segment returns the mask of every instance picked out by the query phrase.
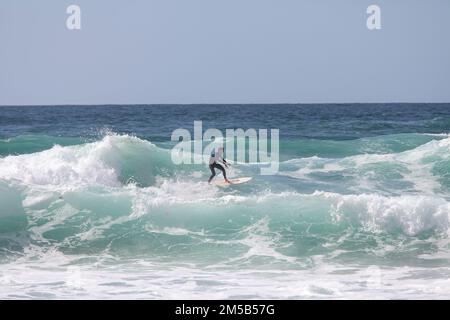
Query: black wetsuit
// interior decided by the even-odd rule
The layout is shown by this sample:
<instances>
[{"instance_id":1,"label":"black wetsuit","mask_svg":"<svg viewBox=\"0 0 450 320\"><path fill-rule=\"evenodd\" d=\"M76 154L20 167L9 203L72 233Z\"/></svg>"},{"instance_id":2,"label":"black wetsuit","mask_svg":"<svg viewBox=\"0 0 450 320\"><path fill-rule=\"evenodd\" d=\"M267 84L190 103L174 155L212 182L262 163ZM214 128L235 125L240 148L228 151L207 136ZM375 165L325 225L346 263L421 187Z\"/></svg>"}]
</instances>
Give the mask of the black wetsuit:
<instances>
[{"instance_id":1,"label":"black wetsuit","mask_svg":"<svg viewBox=\"0 0 450 320\"><path fill-rule=\"evenodd\" d=\"M213 179L216 174L215 169L216 168L222 171L222 173L225 179L227 179L226 176L226 172L224 167L216 162L213 162L215 163L209 165L209 167L211 171L212 174L209 179L209 182Z\"/></svg>"}]
</instances>

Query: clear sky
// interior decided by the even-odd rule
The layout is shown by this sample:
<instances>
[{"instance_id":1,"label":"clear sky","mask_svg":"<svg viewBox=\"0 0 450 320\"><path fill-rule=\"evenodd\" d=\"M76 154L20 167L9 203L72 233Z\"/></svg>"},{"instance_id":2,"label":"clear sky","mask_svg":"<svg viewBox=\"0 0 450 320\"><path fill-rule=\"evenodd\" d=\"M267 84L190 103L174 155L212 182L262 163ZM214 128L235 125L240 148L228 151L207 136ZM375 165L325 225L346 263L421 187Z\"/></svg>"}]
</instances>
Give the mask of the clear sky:
<instances>
[{"instance_id":1,"label":"clear sky","mask_svg":"<svg viewBox=\"0 0 450 320\"><path fill-rule=\"evenodd\" d=\"M0 0L0 105L41 104L226 103L418 102L450 102L450 0L140 0ZM66 7L71 4L80 5L82 12L82 30L72 32L66 28ZM382 30L371 31L366 28L366 9L371 4L380 5L382 12Z\"/></svg>"}]
</instances>

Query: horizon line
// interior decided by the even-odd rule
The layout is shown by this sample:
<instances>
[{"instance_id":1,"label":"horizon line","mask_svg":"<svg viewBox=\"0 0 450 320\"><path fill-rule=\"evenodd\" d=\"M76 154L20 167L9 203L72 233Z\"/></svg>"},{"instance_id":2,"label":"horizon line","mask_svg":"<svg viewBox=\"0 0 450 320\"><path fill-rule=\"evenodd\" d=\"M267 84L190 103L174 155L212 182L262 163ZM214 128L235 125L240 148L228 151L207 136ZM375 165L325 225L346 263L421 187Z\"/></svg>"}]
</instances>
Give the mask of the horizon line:
<instances>
[{"instance_id":1,"label":"horizon line","mask_svg":"<svg viewBox=\"0 0 450 320\"><path fill-rule=\"evenodd\" d=\"M435 104L450 104L450 102L333 102L329 103L315 102L308 103L300 102L297 103L293 102L277 102L275 103L122 103L109 103L87 104L17 104L10 104L0 105L0 109L2 107L57 107L80 106L127 106L215 106L213 105L221 106L252 105L375 105L390 104L397 105L428 104L426 105Z\"/></svg>"}]
</instances>

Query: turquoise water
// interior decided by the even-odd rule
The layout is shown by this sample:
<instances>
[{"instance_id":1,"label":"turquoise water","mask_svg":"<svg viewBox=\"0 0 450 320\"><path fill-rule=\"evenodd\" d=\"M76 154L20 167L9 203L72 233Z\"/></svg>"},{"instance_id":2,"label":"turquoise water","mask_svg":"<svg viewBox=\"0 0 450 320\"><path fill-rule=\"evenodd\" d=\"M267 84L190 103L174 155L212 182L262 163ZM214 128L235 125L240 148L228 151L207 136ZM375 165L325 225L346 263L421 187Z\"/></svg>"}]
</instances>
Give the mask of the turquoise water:
<instances>
[{"instance_id":1,"label":"turquoise water","mask_svg":"<svg viewBox=\"0 0 450 320\"><path fill-rule=\"evenodd\" d=\"M284 298L450 298L449 263L450 185L450 105L333 105L167 106L109 106L1 107L0 115L0 298ZM180 127L192 129L193 120L203 120L204 127L231 128L280 128L280 154L279 173L268 176L259 175L260 164L236 163L228 173L232 176L253 176L251 183L224 188L207 185L209 170L205 165L174 165L171 160L171 131Z\"/></svg>"}]
</instances>

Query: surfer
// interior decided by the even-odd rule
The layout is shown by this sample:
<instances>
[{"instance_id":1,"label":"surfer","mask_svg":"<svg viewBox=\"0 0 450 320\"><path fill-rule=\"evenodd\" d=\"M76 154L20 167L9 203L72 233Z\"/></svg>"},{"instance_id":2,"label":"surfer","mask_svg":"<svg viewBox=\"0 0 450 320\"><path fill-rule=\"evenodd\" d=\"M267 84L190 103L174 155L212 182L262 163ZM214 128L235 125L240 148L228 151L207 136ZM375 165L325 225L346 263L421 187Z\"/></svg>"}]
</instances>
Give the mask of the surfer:
<instances>
[{"instance_id":1,"label":"surfer","mask_svg":"<svg viewBox=\"0 0 450 320\"><path fill-rule=\"evenodd\" d=\"M224 178L227 183L231 184L231 181L227 179L226 175L226 171L224 167L219 163L217 162L222 162L225 167L227 168L229 167L229 163L223 158L223 153L224 149L223 147L219 147L218 146L217 151L215 147L211 152L210 158L209 161L209 167L211 171L212 175L210 177L208 181L208 183L210 183L216 174L215 168L221 170Z\"/></svg>"}]
</instances>

